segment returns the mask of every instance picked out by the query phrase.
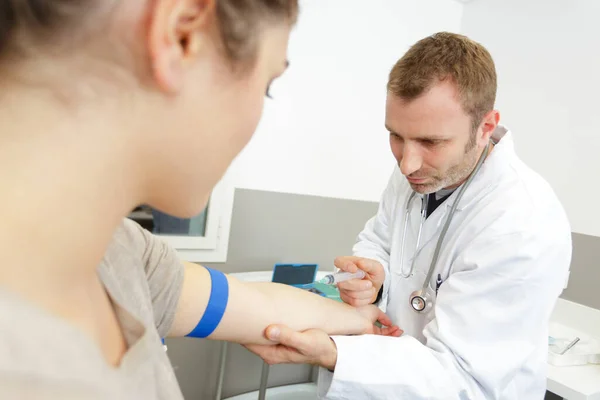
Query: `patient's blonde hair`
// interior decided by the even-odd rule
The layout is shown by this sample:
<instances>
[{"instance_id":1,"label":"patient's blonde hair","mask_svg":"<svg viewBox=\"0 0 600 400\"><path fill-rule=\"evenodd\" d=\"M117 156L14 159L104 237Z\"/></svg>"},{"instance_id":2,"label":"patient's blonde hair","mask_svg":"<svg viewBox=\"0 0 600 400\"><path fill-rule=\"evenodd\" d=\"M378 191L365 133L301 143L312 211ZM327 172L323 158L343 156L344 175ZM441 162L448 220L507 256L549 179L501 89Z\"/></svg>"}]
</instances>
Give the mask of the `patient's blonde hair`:
<instances>
[{"instance_id":1,"label":"patient's blonde hair","mask_svg":"<svg viewBox=\"0 0 600 400\"><path fill-rule=\"evenodd\" d=\"M1 0L0 5L0 60L5 60L8 55L27 57L29 51L37 46L43 46L78 40L86 34L86 29L104 16L108 16L120 1L131 1L129 0ZM216 15L223 48L228 59L235 63L250 62L256 55L258 40L257 32L263 23L286 19L290 24L295 23L298 12L298 0L215 0Z\"/></svg>"}]
</instances>

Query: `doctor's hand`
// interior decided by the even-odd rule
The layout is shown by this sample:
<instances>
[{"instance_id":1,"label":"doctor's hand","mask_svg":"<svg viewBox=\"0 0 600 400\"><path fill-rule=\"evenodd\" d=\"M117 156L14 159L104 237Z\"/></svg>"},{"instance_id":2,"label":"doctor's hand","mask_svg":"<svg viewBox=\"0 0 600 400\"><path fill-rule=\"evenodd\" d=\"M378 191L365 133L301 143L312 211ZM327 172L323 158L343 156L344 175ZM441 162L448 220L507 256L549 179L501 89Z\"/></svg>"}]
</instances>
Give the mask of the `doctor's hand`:
<instances>
[{"instance_id":1,"label":"doctor's hand","mask_svg":"<svg viewBox=\"0 0 600 400\"><path fill-rule=\"evenodd\" d=\"M337 349L333 341L326 332L316 329L311 329L301 332L295 331L284 325L273 324L267 327L265 331L266 338L272 341L274 345L244 345L247 349L256 354L269 364L279 364L284 363L317 365L328 369L333 370L337 361ZM364 333L398 337L404 332L398 327L393 325L389 317L374 305L356 308L358 312L371 322ZM375 326L374 322L379 322L383 327Z\"/></svg>"},{"instance_id":2,"label":"doctor's hand","mask_svg":"<svg viewBox=\"0 0 600 400\"><path fill-rule=\"evenodd\" d=\"M354 273L361 269L367 274L363 279L354 279L339 283L338 287L341 299L346 303L353 306L361 306L374 303L385 279L385 272L381 263L372 259L350 256L335 258L334 265L343 271Z\"/></svg>"},{"instance_id":3,"label":"doctor's hand","mask_svg":"<svg viewBox=\"0 0 600 400\"><path fill-rule=\"evenodd\" d=\"M284 325L271 325L266 329L265 334L266 338L272 341L274 345L245 345L246 348L260 357L268 364L308 364L320 366L328 369L333 370L337 362L337 347L331 338L323 331L316 329L310 329L303 332L297 332Z\"/></svg>"}]
</instances>

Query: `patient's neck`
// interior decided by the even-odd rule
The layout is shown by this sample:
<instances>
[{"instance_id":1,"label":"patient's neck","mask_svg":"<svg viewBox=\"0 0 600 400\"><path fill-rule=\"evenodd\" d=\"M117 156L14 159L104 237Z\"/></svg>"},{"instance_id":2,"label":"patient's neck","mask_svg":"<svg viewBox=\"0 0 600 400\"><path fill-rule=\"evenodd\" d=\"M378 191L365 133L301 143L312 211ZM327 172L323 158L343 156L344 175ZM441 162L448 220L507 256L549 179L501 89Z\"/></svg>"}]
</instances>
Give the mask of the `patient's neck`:
<instances>
[{"instance_id":1,"label":"patient's neck","mask_svg":"<svg viewBox=\"0 0 600 400\"><path fill-rule=\"evenodd\" d=\"M7 107L0 107L0 217L0 289L12 292L53 314L76 320L81 313L85 314L91 287L98 287L97 268L117 226L135 203L126 172L130 166L125 164L126 156L112 143L98 139L118 128L107 124L111 119L109 115L97 121L88 120L85 125L30 98L16 96Z\"/></svg>"}]
</instances>

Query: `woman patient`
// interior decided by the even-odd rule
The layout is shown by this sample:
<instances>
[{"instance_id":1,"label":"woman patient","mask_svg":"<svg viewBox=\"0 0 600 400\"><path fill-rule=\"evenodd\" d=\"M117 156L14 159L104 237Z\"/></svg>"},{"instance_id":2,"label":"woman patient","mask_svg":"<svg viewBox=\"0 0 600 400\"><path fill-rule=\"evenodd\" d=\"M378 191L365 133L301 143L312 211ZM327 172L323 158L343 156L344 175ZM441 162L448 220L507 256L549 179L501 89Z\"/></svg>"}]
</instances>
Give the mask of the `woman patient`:
<instances>
[{"instance_id":1,"label":"woman patient","mask_svg":"<svg viewBox=\"0 0 600 400\"><path fill-rule=\"evenodd\" d=\"M244 283L200 266L181 263L172 249L124 217L141 203L183 219L202 211L214 186L253 134L261 114L265 95L271 82L285 71L288 37L298 12L297 0L13 0L0 2L0 264L0 398L116 399L179 399L183 398L160 339L165 336L190 336L252 344L268 343L262 333L269 324L282 323L296 330L320 328L331 334L399 334L398 327L374 328L376 320L389 326L389 319L375 307L353 308L298 289L275 284Z\"/></svg>"}]
</instances>

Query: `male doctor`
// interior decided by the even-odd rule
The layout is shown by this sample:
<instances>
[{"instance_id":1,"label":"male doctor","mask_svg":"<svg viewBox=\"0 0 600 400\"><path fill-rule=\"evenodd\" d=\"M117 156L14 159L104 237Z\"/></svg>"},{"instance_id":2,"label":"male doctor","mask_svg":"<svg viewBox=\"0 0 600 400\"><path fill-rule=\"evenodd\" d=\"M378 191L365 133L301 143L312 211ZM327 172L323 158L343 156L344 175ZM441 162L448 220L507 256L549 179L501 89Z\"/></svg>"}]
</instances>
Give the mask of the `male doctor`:
<instances>
[{"instance_id":1,"label":"male doctor","mask_svg":"<svg viewBox=\"0 0 600 400\"><path fill-rule=\"evenodd\" d=\"M356 306L377 302L405 332L402 337L360 336L331 336L316 330L296 332L278 324L267 328L266 336L279 345L249 347L269 363L309 363L322 366L319 378L320 397L328 399L472 399L533 400L545 398L548 324L551 311L565 283L571 257L571 231L565 212L549 184L518 157L514 150L518 137L499 124L499 113L494 108L497 81L494 63L486 48L463 36L442 32L418 41L394 66L389 76L386 117L391 149L397 163L381 199L377 214L367 222L353 249L353 256L339 257L334 264L345 271L366 270L367 278L338 284L343 301ZM431 267L439 241L437 260Z\"/></svg>"}]
</instances>

